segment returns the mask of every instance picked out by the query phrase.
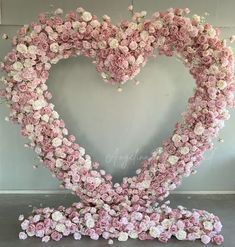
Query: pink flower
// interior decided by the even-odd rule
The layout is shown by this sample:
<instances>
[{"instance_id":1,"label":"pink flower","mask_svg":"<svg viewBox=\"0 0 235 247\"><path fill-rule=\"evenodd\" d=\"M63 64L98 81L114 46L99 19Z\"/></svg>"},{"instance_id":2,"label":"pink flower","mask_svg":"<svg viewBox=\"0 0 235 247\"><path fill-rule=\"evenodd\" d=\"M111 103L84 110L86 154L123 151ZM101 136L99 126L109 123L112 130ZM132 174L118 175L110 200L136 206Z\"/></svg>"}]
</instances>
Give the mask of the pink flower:
<instances>
[{"instance_id":1,"label":"pink flower","mask_svg":"<svg viewBox=\"0 0 235 247\"><path fill-rule=\"evenodd\" d=\"M224 239L222 235L218 235L214 237L213 240L217 245L221 245L224 241Z\"/></svg>"},{"instance_id":2,"label":"pink flower","mask_svg":"<svg viewBox=\"0 0 235 247\"><path fill-rule=\"evenodd\" d=\"M53 231L51 235L51 238L56 241L58 241L62 238L62 234L58 233L57 231Z\"/></svg>"}]
</instances>

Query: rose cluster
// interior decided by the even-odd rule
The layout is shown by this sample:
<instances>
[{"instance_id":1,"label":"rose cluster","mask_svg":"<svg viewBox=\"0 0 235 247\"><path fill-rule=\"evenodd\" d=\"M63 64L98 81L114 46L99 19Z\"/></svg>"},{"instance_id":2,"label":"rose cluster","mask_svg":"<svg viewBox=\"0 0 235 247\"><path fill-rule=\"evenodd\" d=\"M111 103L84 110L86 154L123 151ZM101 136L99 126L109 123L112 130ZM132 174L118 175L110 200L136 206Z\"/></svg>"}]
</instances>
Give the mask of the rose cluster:
<instances>
[{"instance_id":1,"label":"rose cluster","mask_svg":"<svg viewBox=\"0 0 235 247\"><path fill-rule=\"evenodd\" d=\"M151 19L145 19L145 12L134 13L132 21L125 21L116 26L112 24L109 17L105 15L101 23L97 18L81 8L71 12L63 19L60 11L51 16L41 14L38 21L22 27L13 41L13 49L6 57L1 67L7 74L5 80L5 89L1 91L1 96L7 100L10 106L10 119L21 125L21 133L31 141L26 145L34 149L40 159L61 182L64 187L74 192L87 206L83 210L90 210L91 204L98 209L107 204L113 210L120 212L133 210L137 212L142 208L141 212L146 213L148 208L156 201L160 202L169 195L169 192L179 186L183 178L194 173L202 158L205 151L212 147L212 140L224 125L224 120L229 118L228 108L234 106L234 57L232 51L219 37L219 30L213 28L209 23L203 24L199 16L195 16L191 19L184 16L188 9L170 9L165 12L156 12ZM93 59L104 80L115 83L122 83L134 77L150 55L154 55L157 51L162 55L180 57L196 81L196 87L193 95L189 98L187 110L183 115L182 121L176 124L172 135L145 161L134 177L124 178L121 184L112 182L112 176L103 170L99 170L99 164L91 159L89 155L85 153L85 149L75 142L75 137L68 133L64 122L54 109L54 105L50 101L52 97L46 84L52 64L56 64L61 59L66 59L72 56L82 55ZM205 232L200 220L198 235L205 242L220 236L212 228ZM192 231L187 228L184 239L190 239L189 235ZM213 226L214 218L209 220ZM169 217L163 213L162 217Z\"/></svg>"}]
</instances>

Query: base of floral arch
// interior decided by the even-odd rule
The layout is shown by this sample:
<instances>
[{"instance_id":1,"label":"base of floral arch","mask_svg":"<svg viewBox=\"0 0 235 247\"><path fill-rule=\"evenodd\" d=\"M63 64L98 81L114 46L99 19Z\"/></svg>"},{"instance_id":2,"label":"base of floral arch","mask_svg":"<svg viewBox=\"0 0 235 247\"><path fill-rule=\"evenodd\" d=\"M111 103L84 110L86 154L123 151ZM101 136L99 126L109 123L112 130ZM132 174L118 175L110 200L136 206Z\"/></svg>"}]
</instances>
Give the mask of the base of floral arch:
<instances>
[{"instance_id":1,"label":"base of floral arch","mask_svg":"<svg viewBox=\"0 0 235 247\"><path fill-rule=\"evenodd\" d=\"M178 206L176 209L172 209L167 202L162 205L149 208L141 207L137 205L127 209L120 206L110 206L106 204L97 206L86 205L83 202L75 203L70 207L66 208L61 206L56 209L50 208L41 208L33 210L32 215L25 219L22 214L19 218L22 222L21 227L23 231L19 234L19 239L25 239L34 236L41 238L43 242L47 242L51 239L58 242L62 237L72 235L78 241L82 236L89 236L91 239L96 240L102 237L108 240L110 245L115 238L121 241L125 241L131 238L143 240L152 239L157 239L162 242L167 242L171 237L175 237L179 240L189 240L193 241L199 239L205 244L211 242L219 245L223 243L223 236L218 233L221 231L222 225L218 217L206 211L202 210L194 209L191 212L182 206Z\"/></svg>"}]
</instances>

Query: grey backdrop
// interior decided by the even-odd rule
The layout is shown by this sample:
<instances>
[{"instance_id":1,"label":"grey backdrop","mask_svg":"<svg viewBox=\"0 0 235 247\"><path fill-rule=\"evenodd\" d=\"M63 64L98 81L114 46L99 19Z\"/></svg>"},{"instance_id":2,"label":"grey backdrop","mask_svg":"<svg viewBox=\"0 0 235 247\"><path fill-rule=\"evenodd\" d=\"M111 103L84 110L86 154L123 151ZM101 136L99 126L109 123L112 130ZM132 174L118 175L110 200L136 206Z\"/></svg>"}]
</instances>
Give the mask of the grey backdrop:
<instances>
[{"instance_id":1,"label":"grey backdrop","mask_svg":"<svg viewBox=\"0 0 235 247\"><path fill-rule=\"evenodd\" d=\"M139 167L139 162L153 151L154 147L161 146L162 141L170 134L176 121L180 119L180 113L185 109L187 100L194 86L194 82L185 67L174 58L159 57L151 59L136 78L142 82L137 86L132 82L128 82L123 88L123 92L118 93L115 87L107 85L103 82L90 61L82 57L63 61L52 68L48 82L49 87L54 96L52 100L60 114L66 121L67 126L77 137L80 143L95 160L100 161L102 167L113 174L117 182L125 175L132 175L135 169ZM7 111L6 105L0 105L0 190L59 190L58 181L51 177L49 171L41 166L37 169L33 169L33 164L38 164L33 151L24 148L25 141L19 134L19 127L4 121ZM39 12L49 10L52 3L55 7L60 7L67 11L81 6L101 17L105 13L111 16L115 23L124 18L129 18L127 7L131 1L121 0L116 1L106 0L65 0L50 1L46 0L35 1L29 0L1 0L1 17L0 34L7 33L11 38L20 25L34 21ZM183 185L177 190L186 191L235 191L235 136L234 132L235 120L235 111L232 110L230 119L221 133L220 137L224 139L224 144L215 140L215 149L208 152L196 175L184 180ZM151 14L155 10L164 10L170 7L189 7L193 14L203 15L206 11L210 14L207 18L210 23L221 28L223 37L229 37L235 33L234 23L235 19L234 15L235 1L231 0L166 0L162 1L150 0L134 0L134 7L138 10L146 10ZM9 41L0 40L0 56L2 59L10 48Z\"/></svg>"}]
</instances>

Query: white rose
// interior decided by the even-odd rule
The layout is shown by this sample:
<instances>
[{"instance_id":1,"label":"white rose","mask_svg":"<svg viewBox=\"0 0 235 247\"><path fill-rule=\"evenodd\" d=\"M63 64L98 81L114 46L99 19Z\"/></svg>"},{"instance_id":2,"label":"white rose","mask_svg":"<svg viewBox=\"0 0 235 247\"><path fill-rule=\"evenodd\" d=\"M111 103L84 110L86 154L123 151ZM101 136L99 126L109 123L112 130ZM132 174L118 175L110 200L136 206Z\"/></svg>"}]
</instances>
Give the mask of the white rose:
<instances>
[{"instance_id":1,"label":"white rose","mask_svg":"<svg viewBox=\"0 0 235 247\"><path fill-rule=\"evenodd\" d=\"M185 155L189 153L189 147L185 146L186 147L181 147L180 149L180 153L183 155Z\"/></svg>"},{"instance_id":2,"label":"white rose","mask_svg":"<svg viewBox=\"0 0 235 247\"><path fill-rule=\"evenodd\" d=\"M85 12L87 11L83 12L82 16L81 17L83 20L87 22L91 20L92 18L92 16L90 12Z\"/></svg>"},{"instance_id":3,"label":"white rose","mask_svg":"<svg viewBox=\"0 0 235 247\"><path fill-rule=\"evenodd\" d=\"M146 189L150 187L150 185L151 181L149 180L144 180L141 184L141 188Z\"/></svg>"},{"instance_id":4,"label":"white rose","mask_svg":"<svg viewBox=\"0 0 235 247\"><path fill-rule=\"evenodd\" d=\"M83 147L79 147L79 151L82 157L83 156L85 155L85 149Z\"/></svg>"},{"instance_id":5,"label":"white rose","mask_svg":"<svg viewBox=\"0 0 235 247\"><path fill-rule=\"evenodd\" d=\"M172 141L175 143L180 142L182 138L181 137L180 135L176 134L174 134L172 138Z\"/></svg>"},{"instance_id":6,"label":"white rose","mask_svg":"<svg viewBox=\"0 0 235 247\"><path fill-rule=\"evenodd\" d=\"M145 17L147 14L147 12L145 11L141 11L140 14L141 17Z\"/></svg>"},{"instance_id":7,"label":"white rose","mask_svg":"<svg viewBox=\"0 0 235 247\"><path fill-rule=\"evenodd\" d=\"M194 15L193 18L195 21L199 23L201 21L201 17L197 15Z\"/></svg>"},{"instance_id":8,"label":"white rose","mask_svg":"<svg viewBox=\"0 0 235 247\"><path fill-rule=\"evenodd\" d=\"M52 114L53 118L58 119L59 118L59 114L55 111L53 111Z\"/></svg>"},{"instance_id":9,"label":"white rose","mask_svg":"<svg viewBox=\"0 0 235 247\"><path fill-rule=\"evenodd\" d=\"M154 25L157 29L161 29L163 27L163 23L162 22L158 20L159 21L155 21L154 24Z\"/></svg>"},{"instance_id":10,"label":"white rose","mask_svg":"<svg viewBox=\"0 0 235 247\"><path fill-rule=\"evenodd\" d=\"M62 213L58 211L56 211L52 213L52 219L55 221L59 221L63 219L64 217Z\"/></svg>"},{"instance_id":11,"label":"white rose","mask_svg":"<svg viewBox=\"0 0 235 247\"><path fill-rule=\"evenodd\" d=\"M211 28L207 31L210 38L214 38L216 35L216 30L213 28Z\"/></svg>"},{"instance_id":12,"label":"white rose","mask_svg":"<svg viewBox=\"0 0 235 247\"><path fill-rule=\"evenodd\" d=\"M121 241L127 241L128 239L128 233L124 232L120 232L119 235L118 240Z\"/></svg>"},{"instance_id":13,"label":"white rose","mask_svg":"<svg viewBox=\"0 0 235 247\"><path fill-rule=\"evenodd\" d=\"M30 124L28 125L26 125L26 130L30 133L32 133L34 130L34 126Z\"/></svg>"},{"instance_id":14,"label":"white rose","mask_svg":"<svg viewBox=\"0 0 235 247\"><path fill-rule=\"evenodd\" d=\"M63 14L63 10L61 8L57 8L59 9L56 9L54 13L56 14L54 15L62 15Z\"/></svg>"},{"instance_id":15,"label":"white rose","mask_svg":"<svg viewBox=\"0 0 235 247\"><path fill-rule=\"evenodd\" d=\"M52 43L50 46L50 50L55 53L57 53L59 50L59 44L57 43Z\"/></svg>"},{"instance_id":16,"label":"white rose","mask_svg":"<svg viewBox=\"0 0 235 247\"><path fill-rule=\"evenodd\" d=\"M168 158L168 162L172 165L176 164L179 159L178 157L174 155L170 155Z\"/></svg>"},{"instance_id":17,"label":"white rose","mask_svg":"<svg viewBox=\"0 0 235 247\"><path fill-rule=\"evenodd\" d=\"M17 51L21 53L27 53L28 49L26 45L22 44L18 44L16 48Z\"/></svg>"},{"instance_id":18,"label":"white rose","mask_svg":"<svg viewBox=\"0 0 235 247\"><path fill-rule=\"evenodd\" d=\"M93 218L88 218L85 223L88 228L93 228L95 226L95 222Z\"/></svg>"},{"instance_id":19,"label":"white rose","mask_svg":"<svg viewBox=\"0 0 235 247\"><path fill-rule=\"evenodd\" d=\"M75 28L77 31L78 27L79 29L80 23L79 21L74 21L76 22L72 22L72 26L74 30Z\"/></svg>"},{"instance_id":20,"label":"white rose","mask_svg":"<svg viewBox=\"0 0 235 247\"><path fill-rule=\"evenodd\" d=\"M129 237L133 239L137 239L138 237L138 233L136 231L132 231L129 233Z\"/></svg>"},{"instance_id":21,"label":"white rose","mask_svg":"<svg viewBox=\"0 0 235 247\"><path fill-rule=\"evenodd\" d=\"M33 105L33 109L35 110L39 110L46 106L46 104L45 100L41 99L34 101L32 107Z\"/></svg>"},{"instance_id":22,"label":"white rose","mask_svg":"<svg viewBox=\"0 0 235 247\"><path fill-rule=\"evenodd\" d=\"M172 224L172 221L169 219L164 219L161 223L161 225L165 227L165 228L169 228Z\"/></svg>"},{"instance_id":23,"label":"white rose","mask_svg":"<svg viewBox=\"0 0 235 247\"><path fill-rule=\"evenodd\" d=\"M66 228L64 224L60 223L58 224L57 224L55 229L59 232L64 232Z\"/></svg>"},{"instance_id":24,"label":"white rose","mask_svg":"<svg viewBox=\"0 0 235 247\"><path fill-rule=\"evenodd\" d=\"M202 135L203 134L205 129L204 128L202 125L197 125L194 129L194 133L197 135Z\"/></svg>"},{"instance_id":25,"label":"white rose","mask_svg":"<svg viewBox=\"0 0 235 247\"><path fill-rule=\"evenodd\" d=\"M187 233L183 230L179 230L175 235L175 237L179 240L185 240L187 235Z\"/></svg>"},{"instance_id":26,"label":"white rose","mask_svg":"<svg viewBox=\"0 0 235 247\"><path fill-rule=\"evenodd\" d=\"M152 236L154 238L158 238L160 236L161 232L161 231L158 227L154 226L150 227L149 233L151 237Z\"/></svg>"},{"instance_id":27,"label":"white rose","mask_svg":"<svg viewBox=\"0 0 235 247\"><path fill-rule=\"evenodd\" d=\"M109 41L109 46L114 49L118 48L119 44L118 40L114 38L111 38Z\"/></svg>"},{"instance_id":28,"label":"white rose","mask_svg":"<svg viewBox=\"0 0 235 247\"><path fill-rule=\"evenodd\" d=\"M141 32L140 35L141 39L145 41L148 39L149 35L149 33L145 30Z\"/></svg>"},{"instance_id":29,"label":"white rose","mask_svg":"<svg viewBox=\"0 0 235 247\"><path fill-rule=\"evenodd\" d=\"M33 45L30 45L28 48L28 52L33 55L37 54L37 47Z\"/></svg>"},{"instance_id":30,"label":"white rose","mask_svg":"<svg viewBox=\"0 0 235 247\"><path fill-rule=\"evenodd\" d=\"M213 225L210 221L206 221L202 223L204 224L203 225L206 230L211 230L209 231L213 230Z\"/></svg>"},{"instance_id":31,"label":"white rose","mask_svg":"<svg viewBox=\"0 0 235 247\"><path fill-rule=\"evenodd\" d=\"M227 85L226 81L222 80L219 80L217 83L217 87L221 90L225 89L227 86Z\"/></svg>"},{"instance_id":32,"label":"white rose","mask_svg":"<svg viewBox=\"0 0 235 247\"><path fill-rule=\"evenodd\" d=\"M138 26L137 23L132 22L130 23L129 24L129 28L133 29L131 30L136 30Z\"/></svg>"},{"instance_id":33,"label":"white rose","mask_svg":"<svg viewBox=\"0 0 235 247\"><path fill-rule=\"evenodd\" d=\"M48 122L49 120L49 116L46 114L44 114L41 118L43 121Z\"/></svg>"},{"instance_id":34,"label":"white rose","mask_svg":"<svg viewBox=\"0 0 235 247\"><path fill-rule=\"evenodd\" d=\"M100 22L97 20L92 20L91 23L90 23L93 28L99 27L100 26Z\"/></svg>"},{"instance_id":35,"label":"white rose","mask_svg":"<svg viewBox=\"0 0 235 247\"><path fill-rule=\"evenodd\" d=\"M25 59L24 63L24 67L29 68L30 66L31 68L34 63L31 59L30 59Z\"/></svg>"},{"instance_id":36,"label":"white rose","mask_svg":"<svg viewBox=\"0 0 235 247\"><path fill-rule=\"evenodd\" d=\"M143 63L144 61L144 57L141 55L139 55L136 61L137 66L138 65Z\"/></svg>"},{"instance_id":37,"label":"white rose","mask_svg":"<svg viewBox=\"0 0 235 247\"><path fill-rule=\"evenodd\" d=\"M62 144L62 140L59 138L57 137L52 140L52 144L54 147L58 147Z\"/></svg>"},{"instance_id":38,"label":"white rose","mask_svg":"<svg viewBox=\"0 0 235 247\"><path fill-rule=\"evenodd\" d=\"M23 67L22 63L17 61L18 62L16 62L12 65L14 70L20 71L24 68Z\"/></svg>"}]
</instances>

